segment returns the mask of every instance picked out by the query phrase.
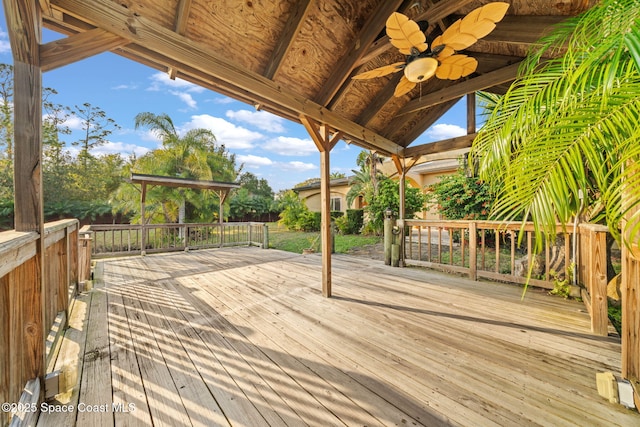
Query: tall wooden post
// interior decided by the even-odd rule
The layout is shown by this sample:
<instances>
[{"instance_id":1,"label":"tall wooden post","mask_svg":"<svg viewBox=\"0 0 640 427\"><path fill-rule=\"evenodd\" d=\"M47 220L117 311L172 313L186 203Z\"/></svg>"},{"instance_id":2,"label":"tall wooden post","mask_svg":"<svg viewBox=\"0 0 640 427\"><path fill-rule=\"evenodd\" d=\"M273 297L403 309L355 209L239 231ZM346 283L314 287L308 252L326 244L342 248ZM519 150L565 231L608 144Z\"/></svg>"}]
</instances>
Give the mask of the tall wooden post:
<instances>
[{"instance_id":1,"label":"tall wooden post","mask_svg":"<svg viewBox=\"0 0 640 427\"><path fill-rule=\"evenodd\" d=\"M145 216L146 192L147 187L145 181L141 185L141 239L140 237L141 245L141 254L142 256L146 255L146 239Z\"/></svg>"},{"instance_id":2,"label":"tall wooden post","mask_svg":"<svg viewBox=\"0 0 640 427\"><path fill-rule=\"evenodd\" d=\"M640 211L640 206L631 207L630 188L624 186L622 196L622 206L626 213L622 221L623 243L621 252L622 258L621 286L622 318L621 339L622 343L621 366L621 376L630 381L634 390L634 398L636 407L640 407L640 244L639 240L631 241L628 227L634 227L638 225L638 219L633 217ZM640 164L631 162L625 166L632 171L635 176L640 172Z\"/></svg>"},{"instance_id":3,"label":"tall wooden post","mask_svg":"<svg viewBox=\"0 0 640 427\"><path fill-rule=\"evenodd\" d=\"M476 96L475 92L467 94L467 134L471 135L476 132Z\"/></svg>"},{"instance_id":4,"label":"tall wooden post","mask_svg":"<svg viewBox=\"0 0 640 427\"><path fill-rule=\"evenodd\" d=\"M10 314L11 333L24 338L21 344L10 340L11 344L25 345L26 349L23 354L28 355L22 360L12 360L12 384L23 386L30 379L43 377L45 368L44 294L44 227L42 173L42 74L40 66L39 47L41 40L41 16L38 2L3 0L14 63L14 154L15 222L14 226L17 231L26 231L39 233L36 255L27 267L21 269L22 276L16 282L16 286L10 290L10 297L15 299L17 310ZM12 351L12 347L0 351ZM20 396L11 395L12 400Z\"/></svg>"},{"instance_id":5,"label":"tall wooden post","mask_svg":"<svg viewBox=\"0 0 640 427\"><path fill-rule=\"evenodd\" d=\"M330 203L330 152L341 137L339 132L334 132L332 135L330 131L324 124L320 124L305 116L300 116L301 121L309 133L320 153L321 185L321 241L322 263L322 293L324 297L330 297L332 292L331 285L331 226Z\"/></svg>"}]
</instances>

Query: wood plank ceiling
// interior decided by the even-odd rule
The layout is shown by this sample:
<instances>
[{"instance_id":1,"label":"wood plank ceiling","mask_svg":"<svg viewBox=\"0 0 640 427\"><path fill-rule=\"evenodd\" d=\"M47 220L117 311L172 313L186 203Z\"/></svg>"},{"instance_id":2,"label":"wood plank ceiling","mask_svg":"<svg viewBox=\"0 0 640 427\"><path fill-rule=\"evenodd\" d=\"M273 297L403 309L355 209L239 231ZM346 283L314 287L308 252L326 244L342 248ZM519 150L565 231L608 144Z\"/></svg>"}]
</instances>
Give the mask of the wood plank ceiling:
<instances>
[{"instance_id":1,"label":"wood plank ceiling","mask_svg":"<svg viewBox=\"0 0 640 427\"><path fill-rule=\"evenodd\" d=\"M387 17L396 10L415 20L429 20L428 38L433 39L455 20L489 1L465 0L277 0L219 0L39 0L44 26L69 36L41 46L41 68L46 71L104 51L110 51L168 73L173 78L181 78L297 122L305 117L325 125L356 145L401 157L460 148L461 142L455 140L417 146L411 144L458 100L466 94L481 90L502 93L516 75L517 67L531 45L553 25L592 6L595 0L512 0L507 15L492 33L463 52L477 58L480 65L475 73L458 81L431 79L398 99L392 94L401 73L371 80L351 80L357 73L405 59L389 42L384 30ZM461 145L470 144L470 137Z\"/></svg>"}]
</instances>

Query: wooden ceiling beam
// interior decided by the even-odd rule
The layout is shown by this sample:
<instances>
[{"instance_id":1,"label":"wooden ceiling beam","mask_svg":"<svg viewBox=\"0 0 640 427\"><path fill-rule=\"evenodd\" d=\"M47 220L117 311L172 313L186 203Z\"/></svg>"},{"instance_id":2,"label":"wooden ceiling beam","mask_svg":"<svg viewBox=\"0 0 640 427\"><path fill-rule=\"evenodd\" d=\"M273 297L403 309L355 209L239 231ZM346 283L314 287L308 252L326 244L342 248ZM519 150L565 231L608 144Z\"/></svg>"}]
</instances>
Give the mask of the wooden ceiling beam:
<instances>
[{"instance_id":1,"label":"wooden ceiling beam","mask_svg":"<svg viewBox=\"0 0 640 427\"><path fill-rule=\"evenodd\" d=\"M400 117L395 121L406 127L406 123L411 123L409 130L403 133L402 140L398 142L405 147L409 146L414 141L418 138L450 109L462 98L459 97L437 105L431 108L427 111L422 110L408 115L406 121L402 122ZM393 135L393 133L386 134L384 135Z\"/></svg>"},{"instance_id":2,"label":"wooden ceiling beam","mask_svg":"<svg viewBox=\"0 0 640 427\"><path fill-rule=\"evenodd\" d=\"M406 148L404 151L404 158L417 157L437 153L441 153L453 150L457 150L467 148L471 146L477 134L473 132L473 134L466 135L430 143L424 144L418 146Z\"/></svg>"},{"instance_id":3,"label":"wooden ceiling beam","mask_svg":"<svg viewBox=\"0 0 640 427\"><path fill-rule=\"evenodd\" d=\"M381 91L377 93L372 103L369 104L361 113L356 120L356 122L364 126L368 126L369 122L375 118L378 113L394 95L395 89L399 81L403 75L402 73L395 73L389 80Z\"/></svg>"},{"instance_id":4,"label":"wooden ceiling beam","mask_svg":"<svg viewBox=\"0 0 640 427\"><path fill-rule=\"evenodd\" d=\"M519 62L492 72L470 79L461 82L432 93L424 95L407 103L396 115L401 115L410 113L436 105L464 95L514 80L516 78L518 69L521 63Z\"/></svg>"},{"instance_id":5,"label":"wooden ceiling beam","mask_svg":"<svg viewBox=\"0 0 640 427\"><path fill-rule=\"evenodd\" d=\"M73 35L66 38L53 41L40 46L40 55L41 67L43 72L49 71L87 58L125 45L129 42L125 39L102 29L98 28Z\"/></svg>"},{"instance_id":6,"label":"wooden ceiling beam","mask_svg":"<svg viewBox=\"0 0 640 427\"><path fill-rule=\"evenodd\" d=\"M362 140L388 154L398 154L402 149L399 145L369 129L359 125L320 105L302 97L294 92L286 89L265 77L237 65L222 57L217 55L198 43L154 23L114 2L106 2L95 0L51 0L52 6L60 8L72 14L85 17L92 24L114 33L132 42L145 46L149 49L221 80L230 87L237 87L254 93L270 102L327 124L343 133L347 139Z\"/></svg>"},{"instance_id":7,"label":"wooden ceiling beam","mask_svg":"<svg viewBox=\"0 0 640 427\"><path fill-rule=\"evenodd\" d=\"M180 0L178 4L175 22L175 31L177 34L184 35L187 27L188 19L191 7L192 0ZM168 71L169 77L171 80L175 80L177 73L177 69L171 66Z\"/></svg>"},{"instance_id":8,"label":"wooden ceiling beam","mask_svg":"<svg viewBox=\"0 0 640 427\"><path fill-rule=\"evenodd\" d=\"M263 74L267 78L273 80L280 69L284 58L289 50L296 34L298 34L308 15L313 0L301 0L294 3L293 10L288 19L272 54L269 62Z\"/></svg>"},{"instance_id":9,"label":"wooden ceiling beam","mask_svg":"<svg viewBox=\"0 0 640 427\"><path fill-rule=\"evenodd\" d=\"M509 44L528 45L535 44L540 38L549 33L555 25L567 19L567 16L522 16L506 15L499 23L494 30L482 39L483 41L497 42ZM473 44L468 50L473 51ZM461 15L456 18L462 18Z\"/></svg>"},{"instance_id":10,"label":"wooden ceiling beam","mask_svg":"<svg viewBox=\"0 0 640 427\"><path fill-rule=\"evenodd\" d=\"M315 102L323 106L327 106L343 84L350 76L357 63L366 52L367 48L376 38L385 27L386 21L391 14L402 4L404 0L381 1L377 8L369 14L369 17L363 26L359 34L351 39L348 46L347 53L333 69L331 75L323 85L321 90L315 98Z\"/></svg>"}]
</instances>

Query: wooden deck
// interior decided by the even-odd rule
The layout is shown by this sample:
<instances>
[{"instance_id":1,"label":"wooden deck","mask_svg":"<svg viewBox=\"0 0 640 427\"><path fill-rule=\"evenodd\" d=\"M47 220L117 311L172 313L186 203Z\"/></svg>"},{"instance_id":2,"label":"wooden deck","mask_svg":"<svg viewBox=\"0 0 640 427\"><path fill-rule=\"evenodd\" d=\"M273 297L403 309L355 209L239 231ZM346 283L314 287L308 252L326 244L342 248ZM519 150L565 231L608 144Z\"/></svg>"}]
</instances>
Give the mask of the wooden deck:
<instances>
[{"instance_id":1,"label":"wooden deck","mask_svg":"<svg viewBox=\"0 0 640 427\"><path fill-rule=\"evenodd\" d=\"M69 331L56 367L60 368L79 352L84 354L81 379L73 392L59 398L74 405L72 413L42 414L38 425L119 426L143 425L324 426L454 425L475 426L640 426L640 415L608 402L597 395L595 373L604 371L620 372L620 344L617 338L591 336L583 305L530 290L522 302L520 287L471 281L463 278L411 268L390 268L376 261L337 255L333 258L333 299L320 296L321 264L319 255L304 256L273 250L238 248L132 257L102 261L97 270L104 281L75 304Z\"/></svg>"}]
</instances>

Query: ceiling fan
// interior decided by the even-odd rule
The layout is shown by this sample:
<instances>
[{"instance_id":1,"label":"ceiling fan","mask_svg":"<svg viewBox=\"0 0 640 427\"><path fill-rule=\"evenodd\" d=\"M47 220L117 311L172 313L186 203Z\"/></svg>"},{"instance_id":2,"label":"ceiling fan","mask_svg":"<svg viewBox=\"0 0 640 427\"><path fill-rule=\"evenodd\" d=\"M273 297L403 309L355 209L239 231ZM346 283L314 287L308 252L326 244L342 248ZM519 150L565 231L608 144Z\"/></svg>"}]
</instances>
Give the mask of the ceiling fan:
<instances>
[{"instance_id":1,"label":"ceiling fan","mask_svg":"<svg viewBox=\"0 0 640 427\"><path fill-rule=\"evenodd\" d=\"M475 71L478 64L476 59L456 52L465 49L475 43L479 39L486 36L496 27L495 23L500 21L506 13L510 4L502 2L492 2L476 9L457 21L445 30L443 34L435 38L429 47L425 34L428 25L425 21L415 22L399 12L392 13L386 22L386 31L392 45L399 49L400 53L406 55L405 62L398 62L358 74L352 79L367 79L384 76L404 69L404 73L395 90L394 96L398 97L404 95L414 88L416 84L426 81L434 75L441 79L455 80L469 75Z\"/></svg>"}]
</instances>

